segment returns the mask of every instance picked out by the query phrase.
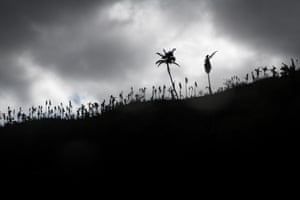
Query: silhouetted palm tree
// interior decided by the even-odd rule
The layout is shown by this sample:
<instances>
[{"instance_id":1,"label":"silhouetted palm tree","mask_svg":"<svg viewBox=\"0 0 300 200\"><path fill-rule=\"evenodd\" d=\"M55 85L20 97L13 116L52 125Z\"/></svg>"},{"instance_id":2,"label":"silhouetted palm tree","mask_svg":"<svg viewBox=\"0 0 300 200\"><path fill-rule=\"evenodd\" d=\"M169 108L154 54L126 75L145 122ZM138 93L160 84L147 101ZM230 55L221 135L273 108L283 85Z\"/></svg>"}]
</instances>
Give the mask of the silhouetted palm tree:
<instances>
[{"instance_id":1,"label":"silhouetted palm tree","mask_svg":"<svg viewBox=\"0 0 300 200\"><path fill-rule=\"evenodd\" d=\"M170 78L172 87L173 87L172 98L174 98L174 96L173 92L174 92L177 99L178 99L178 95L176 90L175 88L175 84L172 77L170 70L170 65L173 64L174 64L178 66L180 65L174 61L176 61L176 59L174 55L175 50L176 52L176 48L175 48L170 51L166 52L163 48L163 54L159 53L156 54L159 55L161 58L154 64L158 65L158 67L162 64L166 64L167 66L168 73Z\"/></svg>"},{"instance_id":2,"label":"silhouetted palm tree","mask_svg":"<svg viewBox=\"0 0 300 200\"><path fill-rule=\"evenodd\" d=\"M216 51L214 52L210 55L206 55L205 61L204 65L205 71L208 75L208 76L209 92L211 96L212 94L211 83L210 79L210 75L209 75L211 71L212 67L210 61L210 59L218 52Z\"/></svg>"}]
</instances>

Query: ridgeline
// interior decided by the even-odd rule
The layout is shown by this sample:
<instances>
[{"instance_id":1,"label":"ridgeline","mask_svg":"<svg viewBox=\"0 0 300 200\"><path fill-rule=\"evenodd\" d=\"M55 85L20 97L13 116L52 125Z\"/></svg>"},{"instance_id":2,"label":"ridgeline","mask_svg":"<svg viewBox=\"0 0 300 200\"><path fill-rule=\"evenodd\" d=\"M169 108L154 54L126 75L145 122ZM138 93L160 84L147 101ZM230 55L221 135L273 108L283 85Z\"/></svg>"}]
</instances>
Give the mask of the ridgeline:
<instances>
[{"instance_id":1,"label":"ridgeline","mask_svg":"<svg viewBox=\"0 0 300 200\"><path fill-rule=\"evenodd\" d=\"M47 176L61 175L80 176L90 176L111 174L168 173L188 171L195 172L196 168L192 163L207 167L225 160L250 159L254 161L264 158L292 157L297 154L298 145L300 102L300 75L299 71L287 77L265 79L246 85L239 86L210 96L174 101L162 101L162 100L134 103L121 107L94 118L83 120L50 120L32 121L0 128L0 151L2 171L13 174ZM173 160L183 160L185 164L176 165ZM207 160L212 161L209 166Z\"/></svg>"}]
</instances>

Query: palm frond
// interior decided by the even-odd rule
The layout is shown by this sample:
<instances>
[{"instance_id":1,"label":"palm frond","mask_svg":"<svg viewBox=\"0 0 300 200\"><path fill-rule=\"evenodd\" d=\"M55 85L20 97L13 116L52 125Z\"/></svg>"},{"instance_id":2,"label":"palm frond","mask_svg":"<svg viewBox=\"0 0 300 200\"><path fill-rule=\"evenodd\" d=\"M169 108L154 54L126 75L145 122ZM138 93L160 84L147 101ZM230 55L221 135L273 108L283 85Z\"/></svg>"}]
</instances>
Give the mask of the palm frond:
<instances>
[{"instance_id":1,"label":"palm frond","mask_svg":"<svg viewBox=\"0 0 300 200\"><path fill-rule=\"evenodd\" d=\"M158 52L157 52L156 54L162 57L164 56L160 53Z\"/></svg>"},{"instance_id":2,"label":"palm frond","mask_svg":"<svg viewBox=\"0 0 300 200\"><path fill-rule=\"evenodd\" d=\"M163 60L159 60L154 64L159 65L156 67L158 67L162 64L166 62Z\"/></svg>"},{"instance_id":3,"label":"palm frond","mask_svg":"<svg viewBox=\"0 0 300 200\"><path fill-rule=\"evenodd\" d=\"M172 63L176 65L179 67L181 66L177 63L175 62L174 62Z\"/></svg>"},{"instance_id":4,"label":"palm frond","mask_svg":"<svg viewBox=\"0 0 300 200\"><path fill-rule=\"evenodd\" d=\"M154 63L156 64L158 64L163 61L161 60L159 60Z\"/></svg>"},{"instance_id":5,"label":"palm frond","mask_svg":"<svg viewBox=\"0 0 300 200\"><path fill-rule=\"evenodd\" d=\"M163 61L159 63L158 66L158 67L165 62L163 62Z\"/></svg>"},{"instance_id":6,"label":"palm frond","mask_svg":"<svg viewBox=\"0 0 300 200\"><path fill-rule=\"evenodd\" d=\"M209 57L210 58L211 58L219 51L216 51L212 53Z\"/></svg>"}]
</instances>

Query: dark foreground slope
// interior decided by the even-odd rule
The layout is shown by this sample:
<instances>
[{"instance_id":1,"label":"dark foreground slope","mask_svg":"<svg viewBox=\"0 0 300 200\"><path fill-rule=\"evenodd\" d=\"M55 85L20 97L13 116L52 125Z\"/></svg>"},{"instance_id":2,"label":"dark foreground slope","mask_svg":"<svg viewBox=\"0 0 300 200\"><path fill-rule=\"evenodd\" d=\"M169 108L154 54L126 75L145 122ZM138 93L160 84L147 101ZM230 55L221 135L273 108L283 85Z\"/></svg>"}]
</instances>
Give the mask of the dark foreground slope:
<instances>
[{"instance_id":1,"label":"dark foreground slope","mask_svg":"<svg viewBox=\"0 0 300 200\"><path fill-rule=\"evenodd\" d=\"M177 174L198 171L201 166L222 168L229 163L237 163L246 159L257 164L262 161L274 158L281 162L293 161L298 153L298 146L300 99L300 77L299 73L287 78L262 80L252 84L210 96L180 101L161 101L131 104L108 113L100 117L81 121L35 121L0 129L0 148L2 172L15 174L38 175L56 175L85 176L125 174L138 175L142 174L173 173ZM173 160L181 160L179 164Z\"/></svg>"}]
</instances>

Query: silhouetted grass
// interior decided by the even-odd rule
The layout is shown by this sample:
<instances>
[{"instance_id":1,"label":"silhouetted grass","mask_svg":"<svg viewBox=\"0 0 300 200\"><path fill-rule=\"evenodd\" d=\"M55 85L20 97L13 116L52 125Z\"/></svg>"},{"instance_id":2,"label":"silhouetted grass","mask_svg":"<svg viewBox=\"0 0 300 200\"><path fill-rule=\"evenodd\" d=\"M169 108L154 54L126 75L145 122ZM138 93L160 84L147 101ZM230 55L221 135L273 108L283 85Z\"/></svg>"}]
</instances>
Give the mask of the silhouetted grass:
<instances>
[{"instance_id":1,"label":"silhouetted grass","mask_svg":"<svg viewBox=\"0 0 300 200\"><path fill-rule=\"evenodd\" d=\"M225 162L239 162L239 159L251 157L254 162L265 157L292 157L297 155L299 124L298 115L300 111L300 72L296 71L292 76L277 78L262 79L251 84L244 84L216 94L182 100L162 100L139 102L135 102L106 111L101 115L79 120L67 120L51 119L28 121L24 123L0 128L0 154L2 162L1 170L7 173L16 173L53 176L58 175L70 175L71 177L116 174L162 173L159 167L153 167L157 160L166 161L177 160L192 161L202 166L220 162L220 154L227 154L233 156ZM169 172L183 173L195 168L189 165L181 164L177 166L169 166L165 163L164 167L168 166ZM131 160L148 161L150 164L137 169Z\"/></svg>"}]
</instances>

